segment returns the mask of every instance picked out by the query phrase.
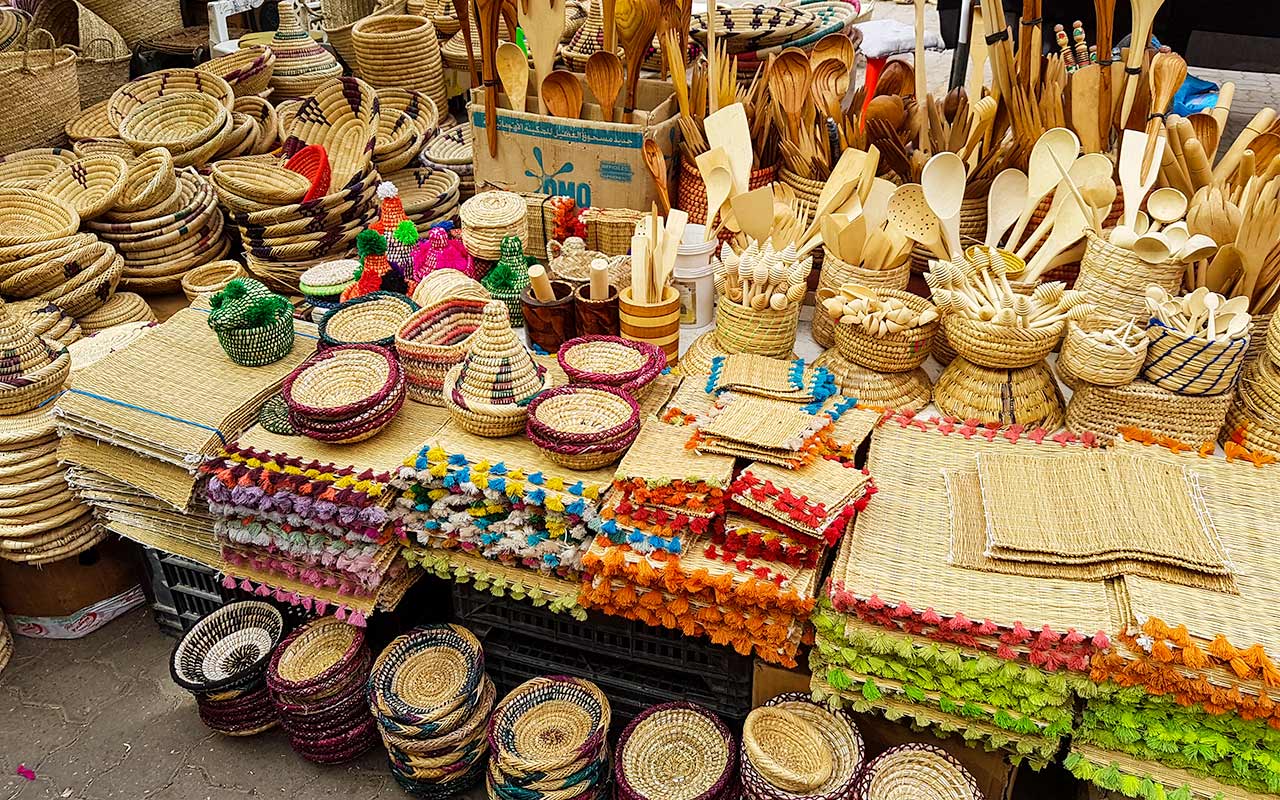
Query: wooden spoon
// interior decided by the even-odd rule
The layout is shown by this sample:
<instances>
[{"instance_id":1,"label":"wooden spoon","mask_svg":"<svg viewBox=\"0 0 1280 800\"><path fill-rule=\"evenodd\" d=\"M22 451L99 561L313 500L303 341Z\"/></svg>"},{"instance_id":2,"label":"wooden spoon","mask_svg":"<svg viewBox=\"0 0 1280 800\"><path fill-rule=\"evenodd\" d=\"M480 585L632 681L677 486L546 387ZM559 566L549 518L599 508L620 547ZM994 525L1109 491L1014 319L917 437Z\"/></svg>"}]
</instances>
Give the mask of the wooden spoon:
<instances>
[{"instance_id":1,"label":"wooden spoon","mask_svg":"<svg viewBox=\"0 0 1280 800\"><path fill-rule=\"evenodd\" d=\"M946 260L950 258L943 243L941 224L937 216L930 208L925 196L923 187L919 184L904 184L896 189L889 202L888 211L888 220L911 239L925 246L938 258Z\"/></svg>"},{"instance_id":2,"label":"wooden spoon","mask_svg":"<svg viewBox=\"0 0 1280 800\"><path fill-rule=\"evenodd\" d=\"M1133 199L1145 197L1157 178L1159 161L1164 145L1163 138L1157 139L1156 149L1151 168L1144 172L1142 168L1143 155L1147 137L1143 132L1126 129L1123 133L1121 144L1118 171L1125 201L1124 205L1123 224L1133 229L1141 202Z\"/></svg>"},{"instance_id":3,"label":"wooden spoon","mask_svg":"<svg viewBox=\"0 0 1280 800\"><path fill-rule=\"evenodd\" d=\"M714 147L696 156L695 160L704 182L707 198L707 208L705 226L704 241L710 241L712 237L714 220L733 188L732 172L728 157L723 148Z\"/></svg>"},{"instance_id":4,"label":"wooden spoon","mask_svg":"<svg viewBox=\"0 0 1280 800\"><path fill-rule=\"evenodd\" d=\"M1042 134L1033 147L1029 158L1028 187L1022 211L1007 242L1008 249L1016 248L1036 208L1044 197L1056 188L1061 179L1053 160L1054 156L1064 166L1068 168L1076 161L1080 147L1079 138L1067 128L1053 128Z\"/></svg>"},{"instance_id":5,"label":"wooden spoon","mask_svg":"<svg viewBox=\"0 0 1280 800\"><path fill-rule=\"evenodd\" d=\"M1171 102L1175 93L1185 80L1187 73L1187 62L1175 52L1159 52L1153 58L1149 72L1149 78L1151 97L1150 117L1146 125L1147 143L1143 155L1142 168L1144 173L1149 166L1155 153L1156 137L1165 131L1164 114Z\"/></svg>"},{"instance_id":6,"label":"wooden spoon","mask_svg":"<svg viewBox=\"0 0 1280 800\"><path fill-rule=\"evenodd\" d=\"M776 57L768 74L768 87L771 94L777 100L784 111L788 137L793 142L800 142L801 115L811 91L812 74L808 56L798 48L789 48Z\"/></svg>"},{"instance_id":7,"label":"wooden spoon","mask_svg":"<svg viewBox=\"0 0 1280 800\"><path fill-rule=\"evenodd\" d=\"M600 106L604 120L610 122L614 121L617 99L622 86L624 76L622 62L614 52L600 50L590 56L586 63L585 70L586 80L592 94Z\"/></svg>"},{"instance_id":8,"label":"wooden spoon","mask_svg":"<svg viewBox=\"0 0 1280 800\"><path fill-rule=\"evenodd\" d=\"M1270 166L1273 159L1280 154L1280 135L1269 132L1256 137L1248 147L1254 152L1255 160L1255 175L1262 175Z\"/></svg>"},{"instance_id":9,"label":"wooden spoon","mask_svg":"<svg viewBox=\"0 0 1280 800\"><path fill-rule=\"evenodd\" d=\"M773 225L773 186L770 184L760 188L734 196L731 200L731 207L743 233L756 242L763 243L768 237Z\"/></svg>"},{"instance_id":10,"label":"wooden spoon","mask_svg":"<svg viewBox=\"0 0 1280 800\"><path fill-rule=\"evenodd\" d=\"M948 250L953 259L962 253L959 229L960 211L966 184L966 170L963 160L954 152L939 152L929 159L921 173L921 183L926 201L939 220L945 237Z\"/></svg>"},{"instance_id":11,"label":"wooden spoon","mask_svg":"<svg viewBox=\"0 0 1280 800\"><path fill-rule=\"evenodd\" d=\"M671 210L668 186L668 173L666 161L657 142L653 139L646 137L642 147L642 155L646 166L654 182L658 195L659 207L664 216Z\"/></svg>"},{"instance_id":12,"label":"wooden spoon","mask_svg":"<svg viewBox=\"0 0 1280 800\"><path fill-rule=\"evenodd\" d=\"M619 37L627 59L627 89L624 107L627 121L633 121L637 90L641 67L645 58L647 49L654 37L658 26L660 11L658 0L616 0L615 21Z\"/></svg>"},{"instance_id":13,"label":"wooden spoon","mask_svg":"<svg viewBox=\"0 0 1280 800\"><path fill-rule=\"evenodd\" d=\"M902 98L897 95L880 95L873 98L868 104L864 115L867 121L874 119L879 119L884 121L895 131L900 128L905 116L905 108Z\"/></svg>"},{"instance_id":14,"label":"wooden spoon","mask_svg":"<svg viewBox=\"0 0 1280 800\"><path fill-rule=\"evenodd\" d=\"M1028 179L1026 174L1017 168L1010 168L999 173L993 181L989 190L987 230L983 245L994 247L1008 229L1019 217L1022 204L1027 196Z\"/></svg>"},{"instance_id":15,"label":"wooden spoon","mask_svg":"<svg viewBox=\"0 0 1280 800\"><path fill-rule=\"evenodd\" d=\"M565 26L565 0L517 0L518 23L525 33L525 40L533 62L535 85L541 87L554 68L554 64ZM546 111L544 102L541 110Z\"/></svg>"},{"instance_id":16,"label":"wooden spoon","mask_svg":"<svg viewBox=\"0 0 1280 800\"><path fill-rule=\"evenodd\" d=\"M547 76L542 85L541 95L550 114L557 117L572 119L580 119L584 94L582 86L576 75L566 70L555 70Z\"/></svg>"},{"instance_id":17,"label":"wooden spoon","mask_svg":"<svg viewBox=\"0 0 1280 800\"><path fill-rule=\"evenodd\" d=\"M845 33L832 33L821 38L815 46L810 55L811 68L815 71L822 62L828 60L837 60L851 68L857 58L852 40Z\"/></svg>"},{"instance_id":18,"label":"wooden spoon","mask_svg":"<svg viewBox=\"0 0 1280 800\"><path fill-rule=\"evenodd\" d=\"M496 56L498 74L513 111L524 112L528 84L529 72L527 60L524 52L516 43L504 42L499 45Z\"/></svg>"},{"instance_id":19,"label":"wooden spoon","mask_svg":"<svg viewBox=\"0 0 1280 800\"><path fill-rule=\"evenodd\" d=\"M1056 257L1071 247L1084 236L1084 232L1090 223L1085 213L1076 203L1067 201L1061 205L1052 230L1040 249L1029 262L1023 276L1025 282L1033 283L1047 270Z\"/></svg>"},{"instance_id":20,"label":"wooden spoon","mask_svg":"<svg viewBox=\"0 0 1280 800\"><path fill-rule=\"evenodd\" d=\"M1119 121L1122 126L1126 124L1136 99L1141 77L1140 69L1144 63L1146 50L1149 45L1154 17L1165 0L1131 0L1132 30L1126 65L1124 92Z\"/></svg>"},{"instance_id":21,"label":"wooden spoon","mask_svg":"<svg viewBox=\"0 0 1280 800\"><path fill-rule=\"evenodd\" d=\"M1158 230L1160 226L1167 225L1183 218L1188 208L1188 199L1181 191L1171 187L1163 187L1155 191L1148 197L1146 205L1147 211L1153 222L1159 225L1153 225L1153 230Z\"/></svg>"},{"instance_id":22,"label":"wooden spoon","mask_svg":"<svg viewBox=\"0 0 1280 800\"><path fill-rule=\"evenodd\" d=\"M1195 137L1200 143L1211 165L1216 156L1220 138L1217 122L1209 112L1198 112L1190 115L1187 119L1193 127Z\"/></svg>"}]
</instances>

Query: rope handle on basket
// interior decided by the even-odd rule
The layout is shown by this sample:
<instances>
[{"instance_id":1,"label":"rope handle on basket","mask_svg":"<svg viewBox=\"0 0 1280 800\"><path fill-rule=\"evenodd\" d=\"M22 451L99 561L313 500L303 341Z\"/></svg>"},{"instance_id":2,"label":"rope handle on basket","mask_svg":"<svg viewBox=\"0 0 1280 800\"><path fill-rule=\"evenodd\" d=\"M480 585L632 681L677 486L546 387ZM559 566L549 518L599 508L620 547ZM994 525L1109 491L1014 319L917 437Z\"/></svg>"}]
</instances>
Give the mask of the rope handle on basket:
<instances>
[{"instance_id":1,"label":"rope handle on basket","mask_svg":"<svg viewBox=\"0 0 1280 800\"><path fill-rule=\"evenodd\" d=\"M117 47L114 41L106 37L94 37L78 48L72 48L74 52L78 50L78 56L83 59L87 59L95 61L108 61L120 58ZM89 52L92 45L98 42L105 43L108 47L108 56L92 56Z\"/></svg>"},{"instance_id":2,"label":"rope handle on basket","mask_svg":"<svg viewBox=\"0 0 1280 800\"><path fill-rule=\"evenodd\" d=\"M21 70L35 74L35 70L30 67L29 62L29 57L31 50L31 40L35 34L42 33L49 38L50 46L47 52L49 53L49 63L47 69L53 68L56 64L56 60L57 42L50 31L44 28L29 28L23 42L23 56Z\"/></svg>"}]
</instances>

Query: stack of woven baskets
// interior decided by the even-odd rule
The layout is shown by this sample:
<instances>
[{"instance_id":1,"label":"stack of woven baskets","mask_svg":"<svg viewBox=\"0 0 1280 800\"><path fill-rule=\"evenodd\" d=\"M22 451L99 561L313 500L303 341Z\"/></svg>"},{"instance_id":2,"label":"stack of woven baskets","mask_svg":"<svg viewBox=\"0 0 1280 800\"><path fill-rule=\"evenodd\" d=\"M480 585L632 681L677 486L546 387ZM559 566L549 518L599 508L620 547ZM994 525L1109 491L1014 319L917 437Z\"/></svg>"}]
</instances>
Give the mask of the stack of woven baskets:
<instances>
[{"instance_id":1,"label":"stack of woven baskets","mask_svg":"<svg viewBox=\"0 0 1280 800\"><path fill-rule=\"evenodd\" d=\"M479 642L471 632L457 625L437 625L419 628L394 640L378 657L370 675L368 701L388 756L393 776L404 790L421 797L454 797L473 787L484 774L488 749L486 726L496 698L496 689L484 669L484 656Z\"/></svg>"},{"instance_id":2,"label":"stack of woven baskets","mask_svg":"<svg viewBox=\"0 0 1280 800\"><path fill-rule=\"evenodd\" d=\"M371 159L378 136L379 103L372 87L355 78L329 79L300 104L284 144L285 160L266 160L253 165L237 165L233 179L227 167L219 165L223 175L217 178L223 204L241 234L250 271L277 290L295 292L302 274L312 266L354 254L355 236L376 218L378 176ZM308 179L308 187L294 179L300 175Z\"/></svg>"},{"instance_id":3,"label":"stack of woven baskets","mask_svg":"<svg viewBox=\"0 0 1280 800\"><path fill-rule=\"evenodd\" d=\"M359 757L377 742L376 728L365 698L365 687L373 660L363 630L326 615L301 626L283 640L273 653L267 674L267 683L277 714L294 750L308 760L318 763L341 763Z\"/></svg>"},{"instance_id":4,"label":"stack of woven baskets","mask_svg":"<svg viewBox=\"0 0 1280 800\"><path fill-rule=\"evenodd\" d=\"M849 715L814 703L803 693L787 693L775 697L750 714L744 726L741 754L741 777L743 797L749 800L791 800L803 797L812 800L838 800L854 796L853 791L864 761L865 751L860 733Z\"/></svg>"},{"instance_id":5,"label":"stack of woven baskets","mask_svg":"<svg viewBox=\"0 0 1280 800\"><path fill-rule=\"evenodd\" d=\"M244 131L236 131L233 116L235 94L229 83L217 74L189 69L172 69L148 74L119 87L108 100L106 110L108 122L116 127L119 137L136 153L155 147L168 149L176 166L202 166L244 137Z\"/></svg>"},{"instance_id":6,"label":"stack of woven baskets","mask_svg":"<svg viewBox=\"0 0 1280 800\"><path fill-rule=\"evenodd\" d=\"M460 362L447 372L442 389L443 401L456 423L466 430L480 436L499 437L512 435L525 430L529 402L547 386L546 369L535 362L526 347L517 339L508 319L506 304L491 300L484 307L480 326L471 338L469 349Z\"/></svg>"},{"instance_id":7,"label":"stack of woven baskets","mask_svg":"<svg viewBox=\"0 0 1280 800\"><path fill-rule=\"evenodd\" d=\"M442 390L445 375L452 367L461 362L468 350L471 338L480 325L487 300L461 297L441 301L421 309L407 319L396 334L395 347L405 372L409 399L433 405L443 405Z\"/></svg>"},{"instance_id":8,"label":"stack of woven baskets","mask_svg":"<svg viewBox=\"0 0 1280 800\"><path fill-rule=\"evenodd\" d=\"M422 153L422 160L429 166L454 172L458 175L460 182L459 187L460 199L464 202L470 199L475 193L473 153L473 143L470 125L458 125L442 131L428 142Z\"/></svg>"},{"instance_id":9,"label":"stack of woven baskets","mask_svg":"<svg viewBox=\"0 0 1280 800\"><path fill-rule=\"evenodd\" d=\"M608 733L611 717L609 701L597 686L589 681L563 676L535 678L515 688L495 708L487 730L491 751L487 787L491 797L568 797L597 798L603 796L610 779Z\"/></svg>"},{"instance_id":10,"label":"stack of woven baskets","mask_svg":"<svg viewBox=\"0 0 1280 800\"><path fill-rule=\"evenodd\" d=\"M623 731L616 746L613 770L616 796L620 800L666 800L676 797L686 800L733 800L740 796L736 779L737 747L732 734L716 714L696 704L685 702L672 702L651 707L637 715Z\"/></svg>"},{"instance_id":11,"label":"stack of woven baskets","mask_svg":"<svg viewBox=\"0 0 1280 800\"><path fill-rule=\"evenodd\" d=\"M892 747L867 763L857 781L853 796L863 800L890 800L909 797L915 800L983 800L983 796L973 776L952 756L937 746L921 743L910 743Z\"/></svg>"},{"instance_id":12,"label":"stack of woven baskets","mask_svg":"<svg viewBox=\"0 0 1280 800\"><path fill-rule=\"evenodd\" d=\"M340 304L342 292L355 282L360 266L358 260L346 258L323 262L306 270L299 279L299 290L305 299L314 306L321 316L329 310Z\"/></svg>"},{"instance_id":13,"label":"stack of woven baskets","mask_svg":"<svg viewBox=\"0 0 1280 800\"><path fill-rule=\"evenodd\" d=\"M375 435L390 423L399 411L405 399L404 374L394 353L388 349L374 345L353 344L331 347L316 353L286 377L282 389L290 424L299 433L323 442L346 444L362 441Z\"/></svg>"},{"instance_id":14,"label":"stack of woven baskets","mask_svg":"<svg viewBox=\"0 0 1280 800\"><path fill-rule=\"evenodd\" d=\"M1223 437L1237 442L1250 448L1280 456L1280 315L1272 315L1265 336L1265 348L1247 367L1238 387L1223 430Z\"/></svg>"},{"instance_id":15,"label":"stack of woven baskets","mask_svg":"<svg viewBox=\"0 0 1280 800\"><path fill-rule=\"evenodd\" d=\"M236 97L259 95L268 90L276 61L275 52L267 45L249 45L241 47L234 53L211 60L197 66L197 70L213 74L225 80L232 88Z\"/></svg>"},{"instance_id":16,"label":"stack of woven baskets","mask_svg":"<svg viewBox=\"0 0 1280 800\"><path fill-rule=\"evenodd\" d=\"M438 130L438 106L428 95L419 91L395 87L379 89L377 93L380 105L378 142L373 155L374 162L380 172L390 180L396 171L404 169L417 161L422 150Z\"/></svg>"},{"instance_id":17,"label":"stack of woven baskets","mask_svg":"<svg viewBox=\"0 0 1280 800\"><path fill-rule=\"evenodd\" d=\"M280 612L268 603L257 601L240 601L227 604L200 620L179 641L173 651L170 662L171 676L176 684L193 695L202 721L211 729L229 736L250 736L275 727L278 721L266 680L267 668L273 653L283 634L284 622Z\"/></svg>"},{"instance_id":18,"label":"stack of woven baskets","mask_svg":"<svg viewBox=\"0 0 1280 800\"><path fill-rule=\"evenodd\" d=\"M423 92L440 108L447 107L448 97L445 85L441 49L433 23L425 17L410 15L370 15L356 22L352 29L352 42L356 57L355 72L359 77L377 87L396 87Z\"/></svg>"},{"instance_id":19,"label":"stack of woven baskets","mask_svg":"<svg viewBox=\"0 0 1280 800\"><path fill-rule=\"evenodd\" d=\"M609 465L620 459L638 435L640 424L640 411L636 400L621 388L603 386L562 386L543 391L529 403L526 435L552 462L576 470L591 470Z\"/></svg>"},{"instance_id":20,"label":"stack of woven baskets","mask_svg":"<svg viewBox=\"0 0 1280 800\"><path fill-rule=\"evenodd\" d=\"M508 237L515 237L522 242L528 237L527 204L519 194L503 191L488 191L476 195L462 204L460 214L463 241L473 258L494 262L502 256L501 244Z\"/></svg>"},{"instance_id":21,"label":"stack of woven baskets","mask_svg":"<svg viewBox=\"0 0 1280 800\"><path fill-rule=\"evenodd\" d=\"M385 178L396 185L407 217L418 229L420 236L426 236L431 227L446 222L456 222L459 214L461 180L456 172L447 169L424 166L406 168L391 173Z\"/></svg>"}]
</instances>

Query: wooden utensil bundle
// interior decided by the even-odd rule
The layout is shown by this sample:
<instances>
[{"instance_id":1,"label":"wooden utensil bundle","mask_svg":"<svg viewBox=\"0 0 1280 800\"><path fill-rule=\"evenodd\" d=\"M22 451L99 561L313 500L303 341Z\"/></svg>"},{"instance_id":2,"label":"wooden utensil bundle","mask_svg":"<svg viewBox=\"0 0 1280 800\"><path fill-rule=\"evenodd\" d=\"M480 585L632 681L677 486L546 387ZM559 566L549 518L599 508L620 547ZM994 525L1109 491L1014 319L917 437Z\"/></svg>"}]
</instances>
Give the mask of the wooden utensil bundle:
<instances>
[{"instance_id":1,"label":"wooden utensil bundle","mask_svg":"<svg viewBox=\"0 0 1280 800\"><path fill-rule=\"evenodd\" d=\"M637 230L631 241L632 294L637 304L656 303L661 300L670 281L677 252L689 217L685 211L671 210L664 220L655 209L637 223Z\"/></svg>"},{"instance_id":2,"label":"wooden utensil bundle","mask_svg":"<svg viewBox=\"0 0 1280 800\"><path fill-rule=\"evenodd\" d=\"M1247 333L1252 316L1247 311L1250 299L1240 295L1227 300L1224 296L1202 288L1177 298L1173 297L1161 287L1151 286L1146 290L1146 304L1151 316L1169 328L1197 338L1209 341L1225 341L1241 337Z\"/></svg>"},{"instance_id":3,"label":"wooden utensil bundle","mask_svg":"<svg viewBox=\"0 0 1280 800\"><path fill-rule=\"evenodd\" d=\"M868 334L879 336L895 333L929 324L938 318L938 313L932 308L927 308L922 312L917 312L901 300L893 297L883 298L872 289L858 284L843 284L836 295L823 301L823 309L833 320L843 324L861 325Z\"/></svg>"},{"instance_id":4,"label":"wooden utensil bundle","mask_svg":"<svg viewBox=\"0 0 1280 800\"><path fill-rule=\"evenodd\" d=\"M1138 347L1146 337L1145 331L1130 321L1119 327L1083 332L1083 337L1099 344L1118 347L1135 356L1139 353Z\"/></svg>"},{"instance_id":5,"label":"wooden utensil bundle","mask_svg":"<svg viewBox=\"0 0 1280 800\"><path fill-rule=\"evenodd\" d=\"M1225 235L1229 233L1233 223L1229 216L1238 212L1239 222L1234 238L1220 249L1204 271L1201 284L1209 289L1249 297L1249 311L1256 313L1274 313L1280 306L1280 249L1275 245L1280 238L1280 176L1263 181L1263 177L1255 176L1247 182L1237 212L1232 204L1225 203L1226 220L1218 219ZM1214 193L1210 192L1204 198L1205 203L1215 203Z\"/></svg>"},{"instance_id":6,"label":"wooden utensil bundle","mask_svg":"<svg viewBox=\"0 0 1280 800\"><path fill-rule=\"evenodd\" d=\"M1015 294L1007 280L1008 265L1000 253L992 248L979 247L973 250L974 256L951 261L930 261L930 270L924 277L931 290L934 301L941 313L960 313L969 318L1012 327L1031 328L1045 328L1060 324L1065 320L1082 321L1093 312L1094 306L1086 301L1084 292L1066 289L1062 281L1039 284L1030 295Z\"/></svg>"},{"instance_id":7,"label":"wooden utensil bundle","mask_svg":"<svg viewBox=\"0 0 1280 800\"><path fill-rule=\"evenodd\" d=\"M768 308L780 310L802 303L807 289L807 277L812 268L812 257L798 258L794 244L790 244L778 251L770 241L758 242L754 240L738 255L726 242L721 248L719 256L711 261L717 289L729 300L757 310Z\"/></svg>"}]
</instances>

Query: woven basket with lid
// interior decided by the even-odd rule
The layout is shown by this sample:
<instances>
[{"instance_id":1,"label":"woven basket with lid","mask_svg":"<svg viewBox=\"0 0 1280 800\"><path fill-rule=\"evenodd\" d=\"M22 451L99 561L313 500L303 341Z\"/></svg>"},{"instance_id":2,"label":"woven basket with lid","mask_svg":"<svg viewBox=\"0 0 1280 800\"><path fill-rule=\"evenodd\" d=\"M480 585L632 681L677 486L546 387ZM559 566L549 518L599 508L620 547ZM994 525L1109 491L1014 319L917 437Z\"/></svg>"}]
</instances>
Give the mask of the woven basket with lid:
<instances>
[{"instance_id":1,"label":"woven basket with lid","mask_svg":"<svg viewBox=\"0 0 1280 800\"><path fill-rule=\"evenodd\" d=\"M508 436L524 429L528 404L546 385L545 369L534 362L529 352L517 338L509 322L506 303L491 300L484 306L482 322L472 338L469 350L462 360L446 374L442 390L444 402L456 422L467 431L482 436Z\"/></svg>"}]
</instances>

